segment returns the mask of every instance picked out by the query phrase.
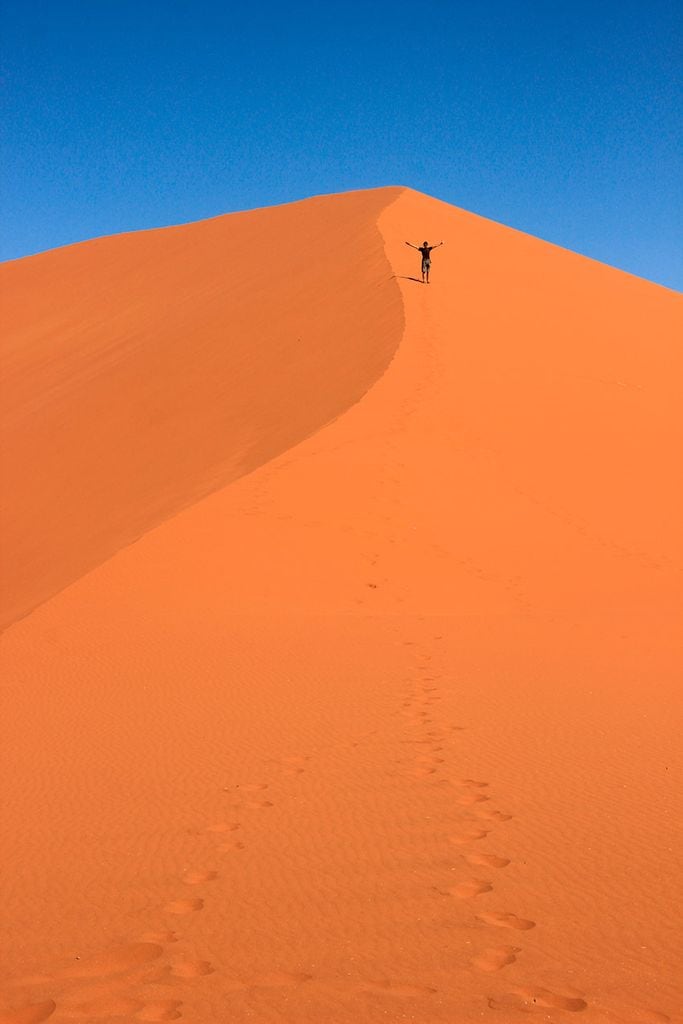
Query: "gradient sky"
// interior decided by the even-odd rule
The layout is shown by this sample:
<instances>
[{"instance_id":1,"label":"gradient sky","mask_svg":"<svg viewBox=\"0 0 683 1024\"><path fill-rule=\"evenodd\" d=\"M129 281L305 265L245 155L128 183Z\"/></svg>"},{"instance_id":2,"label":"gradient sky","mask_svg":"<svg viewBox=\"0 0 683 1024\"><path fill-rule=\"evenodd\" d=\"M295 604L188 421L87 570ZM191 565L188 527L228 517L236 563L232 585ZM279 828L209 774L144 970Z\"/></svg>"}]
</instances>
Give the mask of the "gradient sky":
<instances>
[{"instance_id":1,"label":"gradient sky","mask_svg":"<svg viewBox=\"0 0 683 1024\"><path fill-rule=\"evenodd\" d=\"M175 223L332 192L400 183L673 288L683 289L683 8L679 0L630 0L583 3L441 0L346 2L124 0L5 0L2 26L3 160L2 260L99 235Z\"/></svg>"}]
</instances>

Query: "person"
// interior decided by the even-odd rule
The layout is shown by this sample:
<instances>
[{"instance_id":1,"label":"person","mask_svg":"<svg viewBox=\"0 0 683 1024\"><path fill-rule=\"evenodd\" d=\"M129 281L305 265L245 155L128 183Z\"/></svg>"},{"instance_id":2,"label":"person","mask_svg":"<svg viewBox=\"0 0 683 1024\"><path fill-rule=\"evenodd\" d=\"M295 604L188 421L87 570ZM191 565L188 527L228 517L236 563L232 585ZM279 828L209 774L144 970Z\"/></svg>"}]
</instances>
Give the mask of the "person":
<instances>
[{"instance_id":1,"label":"person","mask_svg":"<svg viewBox=\"0 0 683 1024\"><path fill-rule=\"evenodd\" d=\"M407 241L405 244L421 252L422 258L422 283L429 283L429 276L431 264L431 254L432 250L444 244L442 240L437 245L429 246L427 241L424 241L422 246L416 246Z\"/></svg>"}]
</instances>

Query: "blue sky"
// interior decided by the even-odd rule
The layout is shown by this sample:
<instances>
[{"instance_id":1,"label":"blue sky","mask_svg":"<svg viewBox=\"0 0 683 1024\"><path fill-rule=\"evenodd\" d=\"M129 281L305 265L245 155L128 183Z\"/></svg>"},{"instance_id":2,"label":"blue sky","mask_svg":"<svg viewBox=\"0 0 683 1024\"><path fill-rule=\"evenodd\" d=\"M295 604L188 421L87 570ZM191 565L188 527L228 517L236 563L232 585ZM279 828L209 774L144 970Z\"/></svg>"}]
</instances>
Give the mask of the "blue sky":
<instances>
[{"instance_id":1,"label":"blue sky","mask_svg":"<svg viewBox=\"0 0 683 1024\"><path fill-rule=\"evenodd\" d=\"M102 234L170 224L331 192L401 183L668 286L683 289L683 10L680 0L625 0L561 5L556 2L424 0L321 2L131 0L5 0L2 31L3 155L3 228L0 258L8 259Z\"/></svg>"}]
</instances>

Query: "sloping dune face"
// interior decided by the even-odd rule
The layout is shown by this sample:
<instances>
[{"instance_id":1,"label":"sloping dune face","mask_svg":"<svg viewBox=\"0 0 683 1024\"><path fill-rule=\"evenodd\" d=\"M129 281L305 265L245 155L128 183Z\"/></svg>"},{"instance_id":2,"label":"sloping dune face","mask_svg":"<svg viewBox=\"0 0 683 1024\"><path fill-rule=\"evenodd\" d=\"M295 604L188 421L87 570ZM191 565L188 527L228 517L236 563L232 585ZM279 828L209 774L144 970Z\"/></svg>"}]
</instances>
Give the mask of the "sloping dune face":
<instances>
[{"instance_id":1,"label":"sloping dune face","mask_svg":"<svg viewBox=\"0 0 683 1024\"><path fill-rule=\"evenodd\" d=\"M3 588L2 626L18 617L175 512L302 440L357 401L387 366L400 339L403 323L399 291L391 277L376 223L378 213L397 193L387 189L332 198L323 197L274 209L227 216L184 226L99 239L8 264L2 268L4 334L2 368Z\"/></svg>"},{"instance_id":2,"label":"sloping dune face","mask_svg":"<svg viewBox=\"0 0 683 1024\"><path fill-rule=\"evenodd\" d=\"M0 992L3 1021L105 1019L371 1024L408 1019L433 1024L579 1019L594 1024L663 1024L680 1019L679 926L673 909L680 886L681 520L679 452L682 309L680 296L404 189L371 209L396 281L375 284L373 316L383 325L399 287L405 324L400 346L375 385L333 422L154 528L7 629L3 639L6 703L0 748L11 760L13 781L4 810L5 865L0 902L14 926L0 938L8 982ZM419 283L419 256L403 242L446 241L434 254L431 285ZM334 208L362 198L343 197L320 204L325 230Z\"/></svg>"}]
</instances>

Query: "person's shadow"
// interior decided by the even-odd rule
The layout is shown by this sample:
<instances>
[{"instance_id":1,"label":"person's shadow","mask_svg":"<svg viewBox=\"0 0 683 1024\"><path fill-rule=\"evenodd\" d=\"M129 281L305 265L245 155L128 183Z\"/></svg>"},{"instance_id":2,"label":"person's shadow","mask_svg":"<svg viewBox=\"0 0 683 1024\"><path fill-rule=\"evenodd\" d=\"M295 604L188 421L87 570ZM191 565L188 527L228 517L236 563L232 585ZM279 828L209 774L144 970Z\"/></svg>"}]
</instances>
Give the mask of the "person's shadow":
<instances>
[{"instance_id":1,"label":"person's shadow","mask_svg":"<svg viewBox=\"0 0 683 1024\"><path fill-rule=\"evenodd\" d=\"M407 280L422 284L423 283L421 280L411 276L399 275L394 275L395 278Z\"/></svg>"}]
</instances>

